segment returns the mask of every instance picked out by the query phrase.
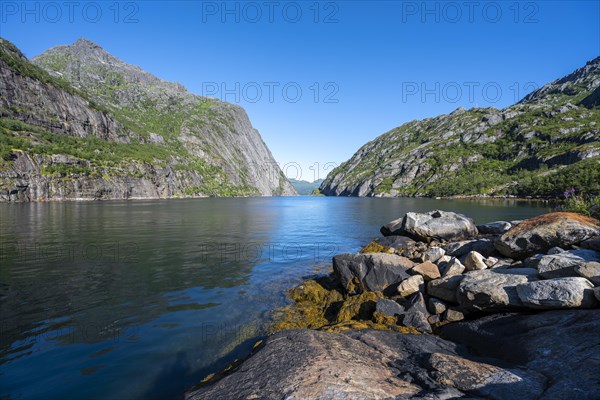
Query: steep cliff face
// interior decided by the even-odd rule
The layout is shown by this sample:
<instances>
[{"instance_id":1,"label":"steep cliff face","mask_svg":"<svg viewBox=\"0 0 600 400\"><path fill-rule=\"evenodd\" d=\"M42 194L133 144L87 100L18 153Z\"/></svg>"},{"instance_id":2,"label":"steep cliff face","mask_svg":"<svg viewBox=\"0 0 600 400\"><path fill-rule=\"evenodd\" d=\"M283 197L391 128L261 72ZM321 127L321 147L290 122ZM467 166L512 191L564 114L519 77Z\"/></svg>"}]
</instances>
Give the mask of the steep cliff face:
<instances>
[{"instance_id":1,"label":"steep cliff face","mask_svg":"<svg viewBox=\"0 0 600 400\"><path fill-rule=\"evenodd\" d=\"M582 68L533 92L517 104L502 110L491 108L458 109L450 114L407 123L364 145L346 162L330 173L319 189L325 194L335 196L437 196L460 195L526 195L555 196L574 186L589 193L600 193L600 57L589 62Z\"/></svg>"},{"instance_id":2,"label":"steep cliff face","mask_svg":"<svg viewBox=\"0 0 600 400\"><path fill-rule=\"evenodd\" d=\"M258 132L252 126L244 110L237 106L193 95L180 85L163 81L110 55L94 43L81 39L73 45L54 48L35 58L35 65L29 62L16 47L0 38L0 201L32 201L36 200L156 198L199 196L294 195L295 191L284 176Z\"/></svg>"}]
</instances>

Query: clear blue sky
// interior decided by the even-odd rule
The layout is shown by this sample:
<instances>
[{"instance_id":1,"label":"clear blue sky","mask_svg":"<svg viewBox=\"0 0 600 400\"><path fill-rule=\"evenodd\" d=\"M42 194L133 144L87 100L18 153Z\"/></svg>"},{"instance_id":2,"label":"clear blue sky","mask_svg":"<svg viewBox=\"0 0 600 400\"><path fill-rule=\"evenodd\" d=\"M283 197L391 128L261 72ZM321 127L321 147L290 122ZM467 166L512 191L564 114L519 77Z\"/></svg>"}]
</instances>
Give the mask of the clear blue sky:
<instances>
[{"instance_id":1,"label":"clear blue sky","mask_svg":"<svg viewBox=\"0 0 600 400\"><path fill-rule=\"evenodd\" d=\"M535 85L539 86L568 73L600 54L600 1L439 1L435 2L409 1L259 1L255 2L147 1L75 1L72 7L62 2L26 2L1 0L0 5L0 35L15 43L30 58L53 46L73 43L79 36L94 41L119 58L137 65L161 78L182 83L195 94L209 94L243 106L277 159L291 177L297 175L292 163L302 166L302 179L312 180L315 174L308 166L319 162L321 178L326 174L325 168L345 161L362 145L388 130L408 121L450 112L458 107L491 106L504 107L524 96Z\"/></svg>"}]
</instances>

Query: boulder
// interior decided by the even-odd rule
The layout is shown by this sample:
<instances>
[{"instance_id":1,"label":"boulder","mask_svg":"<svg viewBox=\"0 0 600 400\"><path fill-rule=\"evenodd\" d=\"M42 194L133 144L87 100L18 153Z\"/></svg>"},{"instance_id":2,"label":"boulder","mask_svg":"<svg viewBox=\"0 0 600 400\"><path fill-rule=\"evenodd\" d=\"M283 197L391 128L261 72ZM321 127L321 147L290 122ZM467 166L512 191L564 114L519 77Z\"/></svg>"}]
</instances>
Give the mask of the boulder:
<instances>
[{"instance_id":1,"label":"boulder","mask_svg":"<svg viewBox=\"0 0 600 400\"><path fill-rule=\"evenodd\" d=\"M439 299L454 303L457 303L457 289L464 277L464 275L456 275L452 276L448 276L438 279L431 281L427 284L427 294L431 296L439 298Z\"/></svg>"},{"instance_id":2,"label":"boulder","mask_svg":"<svg viewBox=\"0 0 600 400\"><path fill-rule=\"evenodd\" d=\"M524 305L530 308L539 309L582 308L592 308L597 306L597 302L594 296L592 283L582 277L572 277L568 278L559 278L526 283L517 285L516 290L521 301Z\"/></svg>"},{"instance_id":3,"label":"boulder","mask_svg":"<svg viewBox=\"0 0 600 400\"><path fill-rule=\"evenodd\" d=\"M535 269L523 268L513 268L511 269L500 269L473 271L466 273L457 290L457 301L465 310L476 311L489 311L506 310L524 307L517 293L516 288L517 285L537 280L537 272Z\"/></svg>"},{"instance_id":4,"label":"boulder","mask_svg":"<svg viewBox=\"0 0 600 400\"><path fill-rule=\"evenodd\" d=\"M592 250L587 250L572 250L550 255L542 256L537 264L537 268L539 273L542 278L547 279L563 277L574 277L579 276L575 269L583 266L591 262L600 262L600 253Z\"/></svg>"},{"instance_id":5,"label":"boulder","mask_svg":"<svg viewBox=\"0 0 600 400\"><path fill-rule=\"evenodd\" d=\"M472 251L476 251L486 257L493 255L496 251L495 245L493 240L489 239L474 239L476 240L471 240L455 242L447 244L443 247L447 255L455 257L460 257L465 255Z\"/></svg>"},{"instance_id":6,"label":"boulder","mask_svg":"<svg viewBox=\"0 0 600 400\"><path fill-rule=\"evenodd\" d=\"M464 265L456 258L452 257L447 262L439 263L439 269L441 273L442 277L446 277L450 276L459 275L463 273L466 269Z\"/></svg>"},{"instance_id":7,"label":"boulder","mask_svg":"<svg viewBox=\"0 0 600 400\"><path fill-rule=\"evenodd\" d=\"M398 286L397 291L401 296L405 297L410 295L419 291L424 291L424 278L420 275L414 275L402 281Z\"/></svg>"},{"instance_id":8,"label":"boulder","mask_svg":"<svg viewBox=\"0 0 600 400\"><path fill-rule=\"evenodd\" d=\"M600 341L598 333L600 329L600 310L571 310L549 311L529 315L519 314L495 314L474 320L446 325L440 330L443 337L465 345L476 354L501 361L532 373L537 373L547 377L546 386L538 399L570 399L575 398L585 400L597 399L600 392ZM502 399L521 399L520 390L516 390L512 395L496 397ZM510 389L513 385L500 385L500 388Z\"/></svg>"},{"instance_id":9,"label":"boulder","mask_svg":"<svg viewBox=\"0 0 600 400\"><path fill-rule=\"evenodd\" d=\"M600 287L596 287L594 290L594 294L597 300L600 302Z\"/></svg>"},{"instance_id":10,"label":"boulder","mask_svg":"<svg viewBox=\"0 0 600 400\"><path fill-rule=\"evenodd\" d=\"M429 242L433 240L459 240L468 238L477 235L478 231L472 220L460 214L436 210L426 213L418 213L410 212L406 214L400 223L396 220L384 225L381 230L383 234L396 234L401 233L420 241Z\"/></svg>"},{"instance_id":11,"label":"boulder","mask_svg":"<svg viewBox=\"0 0 600 400\"><path fill-rule=\"evenodd\" d=\"M475 251L470 251L467 255L464 262L465 269L468 271L480 270L487 269L488 267L483 256L479 253Z\"/></svg>"},{"instance_id":12,"label":"boulder","mask_svg":"<svg viewBox=\"0 0 600 400\"><path fill-rule=\"evenodd\" d=\"M414 263L408 259L400 256L389 254L342 254L333 257L333 267L335 275L348 294L355 294L367 291L381 291L387 294L394 294L398 285L401 281L410 277L407 271L414 266Z\"/></svg>"},{"instance_id":13,"label":"boulder","mask_svg":"<svg viewBox=\"0 0 600 400\"><path fill-rule=\"evenodd\" d=\"M439 247L430 247L423 255L424 262L425 261L429 261L433 263L434 263L441 259L445 254L445 252L443 248Z\"/></svg>"},{"instance_id":14,"label":"boulder","mask_svg":"<svg viewBox=\"0 0 600 400\"><path fill-rule=\"evenodd\" d=\"M441 277L440 272L437 265L436 265L431 262L427 261L412 268L411 272L422 276L425 281L428 281L439 278Z\"/></svg>"},{"instance_id":15,"label":"boulder","mask_svg":"<svg viewBox=\"0 0 600 400\"><path fill-rule=\"evenodd\" d=\"M583 265L579 265L575 267L575 272L581 276L586 278L596 286L600 286L600 262L589 262Z\"/></svg>"},{"instance_id":16,"label":"boulder","mask_svg":"<svg viewBox=\"0 0 600 400\"><path fill-rule=\"evenodd\" d=\"M496 249L504 256L515 259L523 259L537 253L544 253L549 249L556 246L564 247L574 245L592 237L600 235L600 221L574 213L562 212L546 214L526 220L502 235L495 243Z\"/></svg>"},{"instance_id":17,"label":"boulder","mask_svg":"<svg viewBox=\"0 0 600 400\"><path fill-rule=\"evenodd\" d=\"M484 224L477 225L478 232L481 234L492 234L497 235L502 234L510 229L512 226L510 222L502 221L497 221L496 222L492 222Z\"/></svg>"}]
</instances>

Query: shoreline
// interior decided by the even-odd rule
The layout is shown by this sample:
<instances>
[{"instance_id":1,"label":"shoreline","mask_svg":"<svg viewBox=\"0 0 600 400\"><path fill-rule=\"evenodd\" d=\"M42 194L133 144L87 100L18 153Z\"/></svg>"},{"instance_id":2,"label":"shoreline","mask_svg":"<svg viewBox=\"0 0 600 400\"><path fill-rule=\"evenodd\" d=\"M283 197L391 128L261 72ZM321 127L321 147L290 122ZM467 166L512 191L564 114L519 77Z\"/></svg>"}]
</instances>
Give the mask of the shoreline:
<instances>
[{"instance_id":1,"label":"shoreline","mask_svg":"<svg viewBox=\"0 0 600 400\"><path fill-rule=\"evenodd\" d=\"M416 359L442 357L439 363L417 363L408 370L421 369L425 375L433 377L438 391L465 395L484 394L490 398L538 398L548 391L551 386L535 367L543 357L552 358L550 354L534 354L531 366L517 374L523 385L517 385L514 376L516 365L507 370L500 366L504 357L519 356L509 348L506 354L498 355L482 330L484 320L498 341L505 338L503 319L512 319L511 327L531 324L531 329L548 328L548 345L554 352L567 354L574 349L562 340L579 323L591 324L589 350L587 346L576 350L590 357L600 356L600 338L593 335L600 323L600 221L573 213L551 213L515 223L500 221L477 226L460 214L433 211L425 214L410 213L381 227L383 237L370 242L357 254L340 254L333 257L333 272L324 276L314 276L289 290L292 305L275 311L276 318L267 338L256 343L251 354L220 372L207 376L186 394L186 399L195 400L222 397L243 399L252 393L261 398L283 398L292 390L297 397L329 398L333 386L338 393L362 393L363 397L382 398L372 391L377 388L387 395L420 382L398 380L396 370L387 365L373 364L372 357L381 357L381 352L414 351ZM506 380L485 388L461 385L470 375L477 375L477 382L502 375ZM412 230L406 220L423 221L424 216L444 220L441 228L435 224L428 227L429 231ZM449 350L460 343L481 348L479 356ZM568 386L600 389L599 382L576 382L577 376L569 376ZM560 251L539 244L539 237L545 233L547 240L560 237ZM580 257L580 270L564 264L564 260ZM527 346L535 346L527 328L521 334ZM496 387L500 384L514 386L509 397ZM560 285L562 291L557 295L539 288ZM552 362L564 363L563 368L576 368L561 356ZM499 358L498 364L480 360L481 356ZM433 390L431 384L417 388L417 392ZM300 370L311 379L300 378L293 370ZM368 352L378 350L365 359L360 352ZM529 244L526 251L522 249L523 239ZM268 396L261 391L269 385ZM452 377L435 381L436 376ZM528 387L536 393L529 397ZM579 234L587 231L585 240ZM547 268L558 263L560 268ZM387 349L388 342L396 344Z\"/></svg>"}]
</instances>

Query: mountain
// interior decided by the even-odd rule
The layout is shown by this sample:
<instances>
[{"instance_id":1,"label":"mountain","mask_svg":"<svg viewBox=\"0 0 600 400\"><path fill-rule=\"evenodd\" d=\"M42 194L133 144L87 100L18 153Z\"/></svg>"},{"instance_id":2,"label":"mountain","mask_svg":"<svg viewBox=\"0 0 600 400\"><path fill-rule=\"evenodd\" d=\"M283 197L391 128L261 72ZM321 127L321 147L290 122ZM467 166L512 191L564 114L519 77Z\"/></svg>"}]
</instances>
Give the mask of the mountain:
<instances>
[{"instance_id":1,"label":"mountain","mask_svg":"<svg viewBox=\"0 0 600 400\"><path fill-rule=\"evenodd\" d=\"M323 181L323 179L316 180L313 182L304 181L304 180L289 179L290 182L294 187L299 195L311 195L315 190L319 188Z\"/></svg>"},{"instance_id":2,"label":"mountain","mask_svg":"<svg viewBox=\"0 0 600 400\"><path fill-rule=\"evenodd\" d=\"M55 47L29 61L12 43L0 38L0 201L23 201L69 199L111 199L207 196L292 195L297 194L279 168L268 148L242 108L214 99L197 96L189 92L180 84L167 82L112 56L99 46L84 39L77 40L73 45Z\"/></svg>"},{"instance_id":3,"label":"mountain","mask_svg":"<svg viewBox=\"0 0 600 400\"><path fill-rule=\"evenodd\" d=\"M576 71L533 92L516 104L501 110L490 108L457 109L450 114L407 123L384 134L360 148L350 159L331 172L320 187L321 193L332 196L382 196L386 197L407 196L491 195L558 196L571 186L590 194L600 193L600 56Z\"/></svg>"}]
</instances>

